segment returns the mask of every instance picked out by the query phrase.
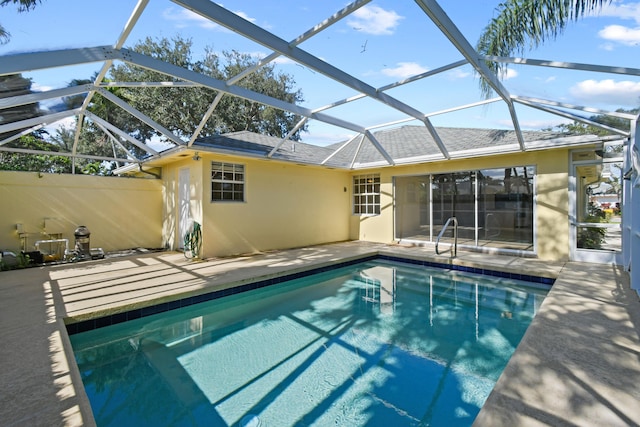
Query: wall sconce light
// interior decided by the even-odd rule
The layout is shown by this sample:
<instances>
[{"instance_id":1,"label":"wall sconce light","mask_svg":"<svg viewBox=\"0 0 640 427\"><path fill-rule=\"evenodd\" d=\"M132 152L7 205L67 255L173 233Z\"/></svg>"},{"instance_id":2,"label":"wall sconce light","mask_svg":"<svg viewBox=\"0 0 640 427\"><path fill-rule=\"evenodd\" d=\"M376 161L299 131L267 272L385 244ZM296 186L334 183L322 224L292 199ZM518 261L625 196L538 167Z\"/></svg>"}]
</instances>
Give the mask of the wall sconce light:
<instances>
[{"instance_id":1,"label":"wall sconce light","mask_svg":"<svg viewBox=\"0 0 640 427\"><path fill-rule=\"evenodd\" d=\"M196 152L194 156L191 158L195 161L198 161L202 158L200 157L198 152Z\"/></svg>"}]
</instances>

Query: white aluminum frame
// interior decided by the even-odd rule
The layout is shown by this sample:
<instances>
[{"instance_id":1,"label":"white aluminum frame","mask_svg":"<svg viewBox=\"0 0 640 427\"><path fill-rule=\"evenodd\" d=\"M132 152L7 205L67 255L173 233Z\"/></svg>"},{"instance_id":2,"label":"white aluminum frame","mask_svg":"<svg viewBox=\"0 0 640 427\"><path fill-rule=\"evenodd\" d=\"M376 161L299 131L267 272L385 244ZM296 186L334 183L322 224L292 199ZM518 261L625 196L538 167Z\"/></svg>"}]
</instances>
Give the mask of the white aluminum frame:
<instances>
[{"instance_id":1,"label":"white aluminum frame","mask_svg":"<svg viewBox=\"0 0 640 427\"><path fill-rule=\"evenodd\" d=\"M461 59L391 84L376 88L335 66L312 55L299 47L301 43L316 36L370 2L370 0L355 0L291 41L287 41L208 0L172 0L175 4L230 29L236 33L269 48L272 52L255 66L225 81L217 80L123 48L150 0L139 0L113 45L23 53L0 56L0 76L89 63L102 63L101 70L92 84L0 99L0 110L50 99L88 93L81 107L0 126L0 133L9 132L15 134L0 141L0 151L44 154L39 151L7 147L7 143L43 127L70 117L77 117L76 137L71 152L55 154L70 157L122 162L133 165L160 158L163 154L148 146L147 141L139 141L88 110L93 95L99 92L108 100L153 128L179 149L191 147L224 95L238 97L290 112L301 117L295 129L265 156L271 158L281 149L283 143L311 119L354 132L354 136L336 149L319 164L324 165L337 154L352 144L357 144L356 152L347 169L415 163L502 153L544 149L561 146L567 141L547 141L536 144L525 144L515 109L515 104L600 127L630 140L625 159L626 178L623 202L623 265L631 271L633 287L640 292L640 187L640 150L638 118L628 114L606 111L554 101L529 98L509 93L500 80L486 65L485 61L632 76L640 76L639 68L479 55L436 0L414 0L427 19L437 27L461 55ZM355 92L353 96L317 108L306 108L250 91L236 85L242 79L279 56L285 56L300 65L322 74ZM103 88L110 87L131 87L135 86L201 86L217 91L216 96L193 134L184 140ZM447 147L429 118L492 102L504 102L508 109L518 142L509 148L504 146L456 152ZM467 64L488 83L499 97L439 111L424 112L385 93L391 89L439 74ZM424 124L441 153L408 158L392 158L371 133L374 128L395 126L411 120ZM405 116L392 122L366 126L329 115L325 111L364 98L374 99ZM126 156L121 158L114 147L114 158L83 155L77 152L81 127L86 119L93 121ZM122 61L159 72L171 77L176 82L103 82L114 61ZM630 121L630 131L620 131L597 123L568 110L609 115ZM369 163L359 163L358 156L364 144L372 144L385 160ZM144 160L136 159L124 147L121 140L126 140L145 151L147 156Z\"/></svg>"}]
</instances>

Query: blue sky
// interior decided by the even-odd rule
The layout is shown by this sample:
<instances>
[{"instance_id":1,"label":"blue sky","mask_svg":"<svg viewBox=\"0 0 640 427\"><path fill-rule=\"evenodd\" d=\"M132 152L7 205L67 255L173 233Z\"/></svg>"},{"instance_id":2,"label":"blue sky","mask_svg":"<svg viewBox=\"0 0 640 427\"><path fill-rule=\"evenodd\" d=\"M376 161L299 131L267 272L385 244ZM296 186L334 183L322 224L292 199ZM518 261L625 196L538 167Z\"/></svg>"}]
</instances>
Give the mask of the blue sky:
<instances>
[{"instance_id":1,"label":"blue sky","mask_svg":"<svg viewBox=\"0 0 640 427\"><path fill-rule=\"evenodd\" d=\"M461 55L445 38L413 1L375 0L301 45L302 49L338 67L375 88L463 59ZM20 52L111 45L117 40L137 2L126 0L99 4L108 6L99 8L91 6L86 0L44 0L33 12L17 13L12 5L1 9L0 21L11 34L11 42L0 46L0 55ZM526 58L640 68L640 2L615 1L599 13L571 24L563 34L535 50L523 52ZM529 97L549 99L608 110L639 107L640 103L640 77L576 71L520 65L510 66L503 82L511 93ZM233 49L259 56L268 55L270 50L205 20L169 1L151 0L124 47L129 47L146 37L172 37L177 35L192 39L194 57L201 55L206 47L216 51ZM286 40L292 40L345 6L347 2L330 0L264 1L222 1L221 5ZM477 79L471 67L467 65L391 90L386 93L427 113L437 112L482 100ZM292 76L304 94L304 107L316 108L356 94L310 69L280 57L277 68ZM442 0L440 5L473 46L494 13L499 1L479 0L470 1ZM434 115L431 119L436 126L510 128L509 115L504 103L495 103L454 113ZM366 126L392 122L407 117L372 100L362 100L329 110L325 113ZM89 78L101 65L93 65L63 68L27 74L34 81L33 90L39 90L65 86L74 78ZM312 121L303 139L308 142L326 144L347 138L353 132ZM524 129L537 129L552 126L568 120L518 105L517 112Z\"/></svg>"}]
</instances>

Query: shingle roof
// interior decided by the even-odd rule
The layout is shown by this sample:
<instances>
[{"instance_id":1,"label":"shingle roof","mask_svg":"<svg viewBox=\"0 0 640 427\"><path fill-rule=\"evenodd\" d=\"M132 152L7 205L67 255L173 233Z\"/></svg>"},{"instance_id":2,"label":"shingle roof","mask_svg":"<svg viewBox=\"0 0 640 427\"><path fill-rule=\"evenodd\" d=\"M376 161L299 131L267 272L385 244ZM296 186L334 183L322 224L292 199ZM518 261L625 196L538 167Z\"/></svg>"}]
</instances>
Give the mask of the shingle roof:
<instances>
[{"instance_id":1,"label":"shingle roof","mask_svg":"<svg viewBox=\"0 0 640 427\"><path fill-rule=\"evenodd\" d=\"M363 142L359 136L346 145L347 141L324 147L286 140L273 155L272 159L308 164L324 164L331 167L347 168L372 166L388 163L379 149L366 136ZM521 150L515 131L492 129L438 127L436 131L451 158L478 156ZM373 136L383 150L397 163L413 163L438 160L446 158L425 126L403 126L395 129L376 132ZM243 156L266 157L283 139L244 131L198 139L193 146L212 151L221 151ZM525 148L530 149L555 145L563 146L596 141L594 136L578 136L548 131L522 131Z\"/></svg>"},{"instance_id":2,"label":"shingle roof","mask_svg":"<svg viewBox=\"0 0 640 427\"><path fill-rule=\"evenodd\" d=\"M201 138L195 141L194 146L206 148L210 148L214 151L220 150L233 152L234 154L251 156L266 157L276 146L282 142L282 138L259 134L247 131L240 131L231 133ZM273 159L310 164L318 164L332 153L331 149L293 141L287 139L272 156Z\"/></svg>"},{"instance_id":3,"label":"shingle roof","mask_svg":"<svg viewBox=\"0 0 640 427\"><path fill-rule=\"evenodd\" d=\"M461 157L476 150L479 155L481 151L491 152L502 151L506 149L519 150L519 145L515 131L491 129L436 127L437 134L451 157ZM425 126L404 126L395 129L377 132L372 134L384 149L395 161L404 162L410 162L414 159L431 160L444 159L445 157L438 147L438 145ZM385 161L383 155L377 150L373 144L363 144L356 158L356 163L361 165L376 162ZM568 135L556 132L536 131L522 131L525 144L567 137ZM357 149L357 140L343 150L337 158L343 161L352 161ZM335 144L327 148L337 148L342 144Z\"/></svg>"}]
</instances>

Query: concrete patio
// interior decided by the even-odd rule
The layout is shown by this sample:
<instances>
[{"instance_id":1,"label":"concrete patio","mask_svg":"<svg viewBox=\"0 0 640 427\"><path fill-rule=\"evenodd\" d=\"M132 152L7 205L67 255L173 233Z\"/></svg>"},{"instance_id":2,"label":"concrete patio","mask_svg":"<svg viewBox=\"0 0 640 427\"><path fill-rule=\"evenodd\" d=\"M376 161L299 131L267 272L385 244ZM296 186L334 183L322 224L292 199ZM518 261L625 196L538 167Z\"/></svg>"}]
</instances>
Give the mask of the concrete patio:
<instances>
[{"instance_id":1,"label":"concrete patio","mask_svg":"<svg viewBox=\"0 0 640 427\"><path fill-rule=\"evenodd\" d=\"M616 267L602 265L570 263L547 263L530 259L462 252L453 261L447 255L435 256L433 249L349 242L246 256L192 262L176 252L139 253L93 261L0 272L0 319L2 323L0 356L3 366L0 376L3 386L0 402L0 418L6 426L62 426L95 425L68 339L65 322L76 322L158 304L268 278L334 264L341 261L382 254L547 277L558 278L476 420L474 426L587 426L596 425L619 426L640 425L640 299L630 288L627 275Z\"/></svg>"}]
</instances>

